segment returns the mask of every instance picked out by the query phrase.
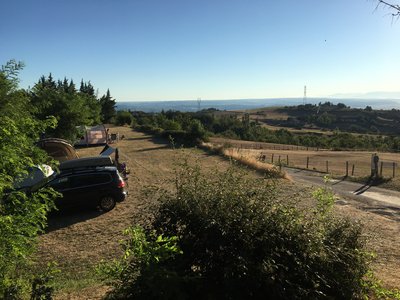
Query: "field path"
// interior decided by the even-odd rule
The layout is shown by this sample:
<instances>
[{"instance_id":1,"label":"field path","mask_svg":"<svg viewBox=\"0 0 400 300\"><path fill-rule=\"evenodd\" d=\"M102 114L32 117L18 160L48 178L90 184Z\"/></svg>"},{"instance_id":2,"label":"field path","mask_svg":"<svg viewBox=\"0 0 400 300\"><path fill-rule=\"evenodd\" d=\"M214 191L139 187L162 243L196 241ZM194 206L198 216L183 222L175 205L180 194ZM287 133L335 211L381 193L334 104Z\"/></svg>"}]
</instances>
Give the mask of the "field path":
<instances>
[{"instance_id":1,"label":"field path","mask_svg":"<svg viewBox=\"0 0 400 300\"><path fill-rule=\"evenodd\" d=\"M400 192L381 188L365 184L343 180L331 179L327 185L324 181L323 174L311 171L288 168L285 168L286 173L297 183L304 185L315 186L324 186L328 185L333 191L339 198L336 203L340 205L350 205L359 209L377 214L391 219L400 223Z\"/></svg>"},{"instance_id":2,"label":"field path","mask_svg":"<svg viewBox=\"0 0 400 300\"><path fill-rule=\"evenodd\" d=\"M328 184L337 195L345 198L340 201L348 201L353 200L364 206L375 207L376 211L389 216L400 221L400 192L381 188L371 185L343 180L331 179ZM315 172L304 170L289 168L285 168L285 170L295 182L309 184L316 186L322 186L326 185L324 181L323 174Z\"/></svg>"}]
</instances>

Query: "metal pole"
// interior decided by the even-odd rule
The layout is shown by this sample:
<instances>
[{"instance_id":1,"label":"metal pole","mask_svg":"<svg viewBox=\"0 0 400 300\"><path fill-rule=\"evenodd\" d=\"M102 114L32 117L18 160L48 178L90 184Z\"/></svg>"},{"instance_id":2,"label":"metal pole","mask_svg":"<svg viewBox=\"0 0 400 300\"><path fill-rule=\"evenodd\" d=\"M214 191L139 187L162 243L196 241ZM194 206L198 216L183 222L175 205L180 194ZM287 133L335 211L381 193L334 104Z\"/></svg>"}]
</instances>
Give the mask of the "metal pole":
<instances>
[{"instance_id":1,"label":"metal pole","mask_svg":"<svg viewBox=\"0 0 400 300\"><path fill-rule=\"evenodd\" d=\"M396 164L397 163L393 162L393 176L392 176L394 179L395 175L395 170Z\"/></svg>"}]
</instances>

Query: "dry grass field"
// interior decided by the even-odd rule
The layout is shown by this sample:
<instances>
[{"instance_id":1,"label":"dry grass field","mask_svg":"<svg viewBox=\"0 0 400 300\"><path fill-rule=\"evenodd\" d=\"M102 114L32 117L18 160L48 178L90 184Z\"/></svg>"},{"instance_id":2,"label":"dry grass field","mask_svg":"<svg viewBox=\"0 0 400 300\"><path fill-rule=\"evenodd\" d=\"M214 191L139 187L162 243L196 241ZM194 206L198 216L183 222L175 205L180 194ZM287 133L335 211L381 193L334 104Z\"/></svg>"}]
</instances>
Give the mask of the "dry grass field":
<instances>
[{"instance_id":1,"label":"dry grass field","mask_svg":"<svg viewBox=\"0 0 400 300\"><path fill-rule=\"evenodd\" d=\"M126 138L114 145L119 148L121 160L126 162L131 172L129 176L128 185L129 197L123 202L118 204L115 209L107 213L94 210L83 210L79 209L51 216L49 220L49 226L45 234L40 237L37 264L44 265L49 262L54 261L58 263L61 274L57 281L56 299L101 299L109 288L99 282L93 274L94 266L102 260L110 260L121 255L119 241L123 238L122 231L129 226L139 224L145 226L151 221L155 203L141 194L143 190L147 185L168 186L173 175L174 168L183 155L189 154L191 159L198 161L204 170L211 172L216 169L223 170L228 167L230 162L225 158L196 149L171 149L165 141L134 131L127 127L110 128L110 132L118 132ZM336 213L348 215L355 220L360 220L365 223L366 235L369 239L369 248L378 254L377 259L373 266L377 276L389 287L400 287L400 230L399 221L382 214L377 213L370 207L363 207L348 200L347 204L335 204ZM280 198L284 201L288 199L297 201L301 207L307 207L314 204L310 194L314 187L301 185L281 178L277 183ZM103 147L94 147L79 149L79 156L97 155ZM258 173L251 175L261 177Z\"/></svg>"},{"instance_id":2,"label":"dry grass field","mask_svg":"<svg viewBox=\"0 0 400 300\"><path fill-rule=\"evenodd\" d=\"M346 164L348 167L347 171L348 176L357 177L368 177L371 172L371 157L374 152L362 151L334 151L318 150L314 148L309 148L277 144L252 142L218 138L212 138L211 142L215 144L226 145L231 146L238 149L241 154L246 157L264 158L267 163L279 164L279 160L284 165L297 168L307 169L307 159L308 161L308 169L328 173L334 176L346 176ZM388 179L393 177L393 168L395 177L384 185L400 190L400 153L377 153L380 159L378 167L380 172L382 162L382 176Z\"/></svg>"},{"instance_id":3,"label":"dry grass field","mask_svg":"<svg viewBox=\"0 0 400 300\"><path fill-rule=\"evenodd\" d=\"M241 118L245 113L248 113L250 120L256 121L263 127L271 130L275 130L284 129L295 134L314 134L330 136L334 134L334 131L327 129L321 129L314 126L305 127L301 128L294 128L275 125L267 124L266 120L273 121L286 121L289 117L289 113L279 111L279 108L283 107L268 107L266 108L252 109L248 110L244 110L232 111L224 112L225 115L234 114L237 118ZM358 135L379 136L378 134L367 134L351 133L354 135Z\"/></svg>"}]
</instances>

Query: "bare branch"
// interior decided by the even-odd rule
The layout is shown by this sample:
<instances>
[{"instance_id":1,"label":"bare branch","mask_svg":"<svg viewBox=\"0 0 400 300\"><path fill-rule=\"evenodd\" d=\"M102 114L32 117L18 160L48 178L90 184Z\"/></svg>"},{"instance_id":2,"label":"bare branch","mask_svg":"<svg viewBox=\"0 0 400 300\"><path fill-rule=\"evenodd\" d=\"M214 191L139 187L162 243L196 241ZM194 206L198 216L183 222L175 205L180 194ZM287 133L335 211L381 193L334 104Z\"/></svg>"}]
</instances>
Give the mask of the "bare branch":
<instances>
[{"instance_id":1,"label":"bare branch","mask_svg":"<svg viewBox=\"0 0 400 300\"><path fill-rule=\"evenodd\" d=\"M396 4L393 4L383 0L378 0L377 9L381 4L386 6L393 10L395 11L392 14L393 17L399 17L400 15L400 5Z\"/></svg>"}]
</instances>

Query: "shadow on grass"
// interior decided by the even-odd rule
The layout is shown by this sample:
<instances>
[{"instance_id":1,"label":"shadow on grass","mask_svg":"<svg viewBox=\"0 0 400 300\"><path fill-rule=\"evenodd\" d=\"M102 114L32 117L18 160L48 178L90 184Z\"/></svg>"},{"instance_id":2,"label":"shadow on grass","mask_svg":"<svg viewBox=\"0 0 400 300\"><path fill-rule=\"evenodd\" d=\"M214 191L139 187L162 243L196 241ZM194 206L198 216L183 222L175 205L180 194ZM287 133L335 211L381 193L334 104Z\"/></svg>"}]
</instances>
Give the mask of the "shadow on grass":
<instances>
[{"instance_id":1,"label":"shadow on grass","mask_svg":"<svg viewBox=\"0 0 400 300\"><path fill-rule=\"evenodd\" d=\"M354 192L357 196L361 194L368 190L369 188L374 186L392 190L396 191L400 191L399 190L397 186L392 186L391 183L393 182L393 178L388 178L377 176L379 177L368 176L364 177L349 177L348 180L354 182L365 184Z\"/></svg>"},{"instance_id":2,"label":"shadow on grass","mask_svg":"<svg viewBox=\"0 0 400 300\"><path fill-rule=\"evenodd\" d=\"M150 134L149 136L139 137L134 137L124 138L123 140L131 141L146 140L150 140L151 138Z\"/></svg>"},{"instance_id":3,"label":"shadow on grass","mask_svg":"<svg viewBox=\"0 0 400 300\"><path fill-rule=\"evenodd\" d=\"M172 149L172 147L168 145L164 145L164 146L155 147L145 148L137 150L137 152L145 152L158 150L167 149Z\"/></svg>"},{"instance_id":4,"label":"shadow on grass","mask_svg":"<svg viewBox=\"0 0 400 300\"><path fill-rule=\"evenodd\" d=\"M368 207L362 208L366 211L373 213L378 214L385 217L389 218L395 221L400 222L400 209L399 207L391 206L372 206Z\"/></svg>"},{"instance_id":5,"label":"shadow on grass","mask_svg":"<svg viewBox=\"0 0 400 300\"><path fill-rule=\"evenodd\" d=\"M344 181L349 177L346 176L341 177L338 181L337 181L332 184L332 185L336 185Z\"/></svg>"},{"instance_id":6,"label":"shadow on grass","mask_svg":"<svg viewBox=\"0 0 400 300\"><path fill-rule=\"evenodd\" d=\"M61 210L51 212L48 218L48 225L45 231L46 233L66 227L95 218L105 213L96 208L90 207L77 207L75 208L65 208Z\"/></svg>"}]
</instances>

